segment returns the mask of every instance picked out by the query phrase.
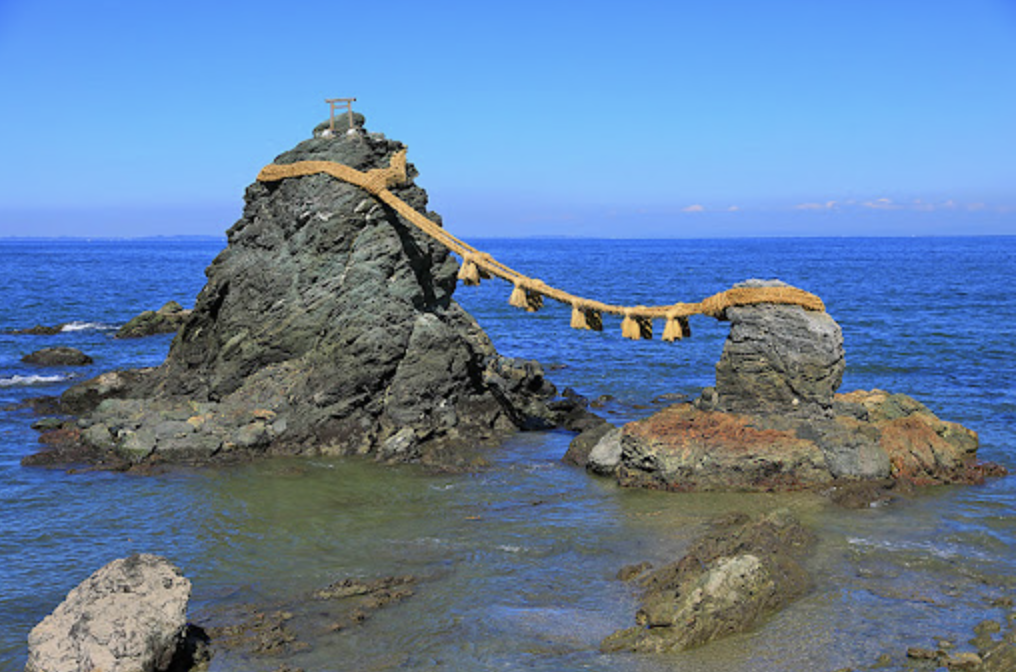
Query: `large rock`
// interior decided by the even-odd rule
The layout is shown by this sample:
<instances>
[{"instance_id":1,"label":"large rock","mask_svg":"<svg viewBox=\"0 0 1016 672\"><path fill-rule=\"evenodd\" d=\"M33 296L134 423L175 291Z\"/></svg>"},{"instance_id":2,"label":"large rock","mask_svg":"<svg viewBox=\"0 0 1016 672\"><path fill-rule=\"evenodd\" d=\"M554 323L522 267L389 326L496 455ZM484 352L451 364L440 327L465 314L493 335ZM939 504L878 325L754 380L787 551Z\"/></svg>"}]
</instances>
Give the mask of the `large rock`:
<instances>
[{"instance_id":1,"label":"large rock","mask_svg":"<svg viewBox=\"0 0 1016 672\"><path fill-rule=\"evenodd\" d=\"M679 404L623 427L621 459L615 473L621 485L678 491L766 491L814 488L844 481L894 479L913 485L982 482L985 477L1006 474L1002 466L977 461L978 434L958 424L944 421L911 397L874 390L835 395L836 416L824 420L703 411L690 404Z\"/></svg>"},{"instance_id":2,"label":"large rock","mask_svg":"<svg viewBox=\"0 0 1016 672\"><path fill-rule=\"evenodd\" d=\"M80 420L81 438L102 453L112 452L129 461L201 461L274 453L372 454L386 460L457 462L456 451L495 440L510 430L553 427L556 415L543 402L556 393L538 363L500 357L479 325L453 300L458 264L446 248L429 238L363 189L322 174L249 185L243 216L227 233L228 245L206 270L207 280L161 367L108 394L90 381L64 395L77 412L88 411ZM358 131L308 139L275 159L280 165L305 160L332 160L363 171L386 167L403 144L364 132L357 117ZM397 196L436 222L441 218L426 211L427 193L410 181L418 172L408 165L409 182L391 189ZM85 400L100 405L82 410Z\"/></svg>"},{"instance_id":3,"label":"large rock","mask_svg":"<svg viewBox=\"0 0 1016 672\"><path fill-rule=\"evenodd\" d=\"M842 381L845 363L842 333L838 324L825 312L813 311L794 305L761 304L726 308L725 317L732 325L716 369L715 397L711 405L713 409L731 413L778 414L805 417L827 417L831 415L834 394ZM749 280L734 286L787 286L779 281Z\"/></svg>"},{"instance_id":4,"label":"large rock","mask_svg":"<svg viewBox=\"0 0 1016 672\"><path fill-rule=\"evenodd\" d=\"M999 465L977 463L977 433L941 419L911 397L878 391L836 394L844 369L844 351L840 327L828 314L793 306L765 304L727 308L723 317L731 322L731 330L716 368L716 383L692 403L675 405L622 428L620 461L615 471L621 485L673 490L785 490L820 487L834 482L893 479L915 485L981 482L985 476L1006 473ZM741 285L783 285L777 281L750 281Z\"/></svg>"},{"instance_id":5,"label":"large rock","mask_svg":"<svg viewBox=\"0 0 1016 672\"><path fill-rule=\"evenodd\" d=\"M143 554L113 561L101 568L69 593L65 601L31 631L28 638L29 654L26 672L74 672L87 671L118 672L153 672L171 669L175 657L185 655L186 611L192 585L176 567L161 557Z\"/></svg>"},{"instance_id":6,"label":"large rock","mask_svg":"<svg viewBox=\"0 0 1016 672\"><path fill-rule=\"evenodd\" d=\"M785 511L778 511L751 522L739 517L697 540L680 560L657 570L635 577L643 592L641 605L636 615L637 626L616 632L605 639L601 645L603 651L627 650L653 653L691 648L719 638L751 629L770 614L806 593L812 581L800 563L813 544L813 536Z\"/></svg>"}]
</instances>

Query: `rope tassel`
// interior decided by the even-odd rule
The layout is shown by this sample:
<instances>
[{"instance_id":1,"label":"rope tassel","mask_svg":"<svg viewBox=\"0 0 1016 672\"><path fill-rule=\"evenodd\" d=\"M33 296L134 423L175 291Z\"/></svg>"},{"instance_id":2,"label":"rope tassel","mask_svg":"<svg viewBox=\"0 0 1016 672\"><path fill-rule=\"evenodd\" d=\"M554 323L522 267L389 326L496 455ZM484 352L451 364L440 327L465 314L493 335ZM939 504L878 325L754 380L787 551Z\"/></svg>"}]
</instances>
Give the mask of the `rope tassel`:
<instances>
[{"instance_id":1,"label":"rope tassel","mask_svg":"<svg viewBox=\"0 0 1016 672\"><path fill-rule=\"evenodd\" d=\"M662 341L673 342L682 339L691 335L690 328L687 317L668 316L662 337Z\"/></svg>"},{"instance_id":2,"label":"rope tassel","mask_svg":"<svg viewBox=\"0 0 1016 672\"><path fill-rule=\"evenodd\" d=\"M463 262L458 273L458 278L465 286L476 286L480 284L480 272L475 262L471 258L471 254L463 258Z\"/></svg>"},{"instance_id":3,"label":"rope tassel","mask_svg":"<svg viewBox=\"0 0 1016 672\"><path fill-rule=\"evenodd\" d=\"M641 340L641 332L635 318L628 313L626 313L621 325L622 337L634 340Z\"/></svg>"},{"instance_id":4,"label":"rope tassel","mask_svg":"<svg viewBox=\"0 0 1016 672\"><path fill-rule=\"evenodd\" d=\"M514 288L509 298L509 305L518 308L528 308L528 305L526 296L526 292L520 284L515 284Z\"/></svg>"},{"instance_id":5,"label":"rope tassel","mask_svg":"<svg viewBox=\"0 0 1016 672\"><path fill-rule=\"evenodd\" d=\"M526 307L527 312L535 312L541 309L544 304L543 295L534 290L526 289L525 291Z\"/></svg>"},{"instance_id":6,"label":"rope tassel","mask_svg":"<svg viewBox=\"0 0 1016 672\"><path fill-rule=\"evenodd\" d=\"M587 330L590 328L586 319L585 312L577 305L572 305L571 321L570 325L572 329Z\"/></svg>"},{"instance_id":7,"label":"rope tassel","mask_svg":"<svg viewBox=\"0 0 1016 672\"><path fill-rule=\"evenodd\" d=\"M571 321L571 327L575 329L596 331L600 333L603 329L602 316L600 311L593 309L573 305Z\"/></svg>"}]
</instances>

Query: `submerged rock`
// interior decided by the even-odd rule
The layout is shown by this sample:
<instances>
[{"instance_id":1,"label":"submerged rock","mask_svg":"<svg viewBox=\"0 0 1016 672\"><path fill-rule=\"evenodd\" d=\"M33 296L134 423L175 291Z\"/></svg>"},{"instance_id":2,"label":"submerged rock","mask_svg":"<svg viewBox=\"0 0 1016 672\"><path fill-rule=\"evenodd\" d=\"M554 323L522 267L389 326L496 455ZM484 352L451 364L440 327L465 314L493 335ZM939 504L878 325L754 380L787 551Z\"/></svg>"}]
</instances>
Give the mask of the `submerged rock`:
<instances>
[{"instance_id":1,"label":"submerged rock","mask_svg":"<svg viewBox=\"0 0 1016 672\"><path fill-rule=\"evenodd\" d=\"M625 576L633 576L643 591L641 605L636 615L637 626L613 633L602 642L601 651L659 652L688 649L728 635L749 630L771 614L807 592L812 582L800 563L813 544L813 536L785 511L777 511L753 522L739 516L727 521L695 542L686 555L676 562L654 571L640 571L646 564L622 571Z\"/></svg>"},{"instance_id":2,"label":"submerged rock","mask_svg":"<svg viewBox=\"0 0 1016 672\"><path fill-rule=\"evenodd\" d=\"M101 568L69 593L65 601L31 631L28 639L29 653L26 672L77 672L83 670L101 670L105 672L135 672L141 670L156 672L168 670L188 655L186 611L192 585L176 567L163 558L142 553L114 561Z\"/></svg>"},{"instance_id":3,"label":"submerged rock","mask_svg":"<svg viewBox=\"0 0 1016 672\"><path fill-rule=\"evenodd\" d=\"M42 366L84 366L92 364L94 360L90 356L75 348L67 347L52 347L33 352L20 358L22 362Z\"/></svg>"},{"instance_id":4,"label":"submerged rock","mask_svg":"<svg viewBox=\"0 0 1016 672\"><path fill-rule=\"evenodd\" d=\"M80 414L81 440L104 456L114 454L130 462L203 462L271 454L364 454L388 461L415 461L452 466L471 463L473 450L518 429L548 429L561 418L544 403L557 393L537 362L501 357L473 318L453 300L458 264L446 248L430 239L364 190L323 174L250 184L242 218L227 232L228 244L206 271L208 279L172 344L165 364L142 375L117 374L117 381L91 380L65 392L67 410ZM332 160L362 171L386 166L403 144L359 131L309 139L275 159L280 165L305 160ZM401 199L436 222L441 218L426 211L427 192L410 182L391 189Z\"/></svg>"},{"instance_id":5,"label":"submerged rock","mask_svg":"<svg viewBox=\"0 0 1016 672\"><path fill-rule=\"evenodd\" d=\"M32 327L14 330L9 333L20 335L54 335L60 333L65 325L62 323L60 324L51 326L47 325L36 325Z\"/></svg>"}]
</instances>

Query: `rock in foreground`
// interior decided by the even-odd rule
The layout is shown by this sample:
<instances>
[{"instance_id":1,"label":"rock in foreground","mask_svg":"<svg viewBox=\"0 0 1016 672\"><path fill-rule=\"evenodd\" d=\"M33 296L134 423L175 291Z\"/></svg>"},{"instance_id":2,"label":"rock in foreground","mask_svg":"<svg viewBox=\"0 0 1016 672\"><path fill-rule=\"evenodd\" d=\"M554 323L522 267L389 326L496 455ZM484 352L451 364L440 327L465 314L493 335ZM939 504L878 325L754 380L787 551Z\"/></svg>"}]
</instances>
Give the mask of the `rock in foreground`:
<instances>
[{"instance_id":1,"label":"rock in foreground","mask_svg":"<svg viewBox=\"0 0 1016 672\"><path fill-rule=\"evenodd\" d=\"M362 454L389 461L460 465L473 459L464 453L516 429L552 427L553 421L544 400L557 393L536 362L502 358L473 318L452 299L459 265L449 252L362 189L321 173L248 186L243 216L227 233L228 245L206 271L208 281L175 339L164 365L138 376L117 376L125 384L112 387L98 378L71 389L63 396L75 413L84 413L77 428L80 441L95 450L97 462L113 456L127 463L174 462L198 463L271 454ZM403 145L359 128L356 132L309 139L275 159L280 165L306 160L332 160L362 171L386 167ZM411 181L391 189L399 198L437 222L440 217L426 211L427 193ZM57 462L58 456L28 462Z\"/></svg>"},{"instance_id":2,"label":"rock in foreground","mask_svg":"<svg viewBox=\"0 0 1016 672\"><path fill-rule=\"evenodd\" d=\"M728 635L749 630L769 615L804 594L811 581L799 562L812 546L813 536L786 512L778 511L751 522L744 517L726 521L719 529L697 540L687 554L677 562L635 577L643 591L642 604L636 615L637 626L616 632L605 639L601 645L603 651L659 652L688 649Z\"/></svg>"},{"instance_id":3,"label":"rock in foreground","mask_svg":"<svg viewBox=\"0 0 1016 672\"><path fill-rule=\"evenodd\" d=\"M76 672L94 670L105 672L161 671L170 669L176 657L185 655L186 610L192 584L177 568L161 557L143 554L113 561L97 571L69 593L65 601L31 631L28 639L29 655L26 672Z\"/></svg>"}]
</instances>

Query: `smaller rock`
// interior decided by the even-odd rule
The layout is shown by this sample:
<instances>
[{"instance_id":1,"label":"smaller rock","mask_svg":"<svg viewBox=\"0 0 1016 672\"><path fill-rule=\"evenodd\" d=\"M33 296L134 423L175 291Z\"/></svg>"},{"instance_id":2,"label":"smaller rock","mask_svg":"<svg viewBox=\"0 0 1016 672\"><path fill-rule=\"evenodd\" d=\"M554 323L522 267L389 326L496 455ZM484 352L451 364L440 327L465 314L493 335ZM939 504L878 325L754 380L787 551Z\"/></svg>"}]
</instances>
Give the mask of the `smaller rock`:
<instances>
[{"instance_id":1,"label":"smaller rock","mask_svg":"<svg viewBox=\"0 0 1016 672\"><path fill-rule=\"evenodd\" d=\"M602 420L585 429L570 442L569 447L562 459L564 463L583 467L587 465L590 453L603 436L615 428L615 426Z\"/></svg>"},{"instance_id":2,"label":"smaller rock","mask_svg":"<svg viewBox=\"0 0 1016 672\"><path fill-rule=\"evenodd\" d=\"M88 355L77 349L69 347L53 347L36 351L21 358L23 363L45 366L83 366L91 364L95 361Z\"/></svg>"},{"instance_id":3,"label":"smaller rock","mask_svg":"<svg viewBox=\"0 0 1016 672\"><path fill-rule=\"evenodd\" d=\"M593 447L589 454L586 466L587 470L598 475L607 476L613 476L620 462L622 453L622 428L615 427L605 433Z\"/></svg>"},{"instance_id":4,"label":"smaller rock","mask_svg":"<svg viewBox=\"0 0 1016 672\"><path fill-rule=\"evenodd\" d=\"M980 668L983 662L980 656L974 653L966 652L962 652L946 656L944 659L944 663L949 670L976 670Z\"/></svg>"},{"instance_id":5,"label":"smaller rock","mask_svg":"<svg viewBox=\"0 0 1016 672\"><path fill-rule=\"evenodd\" d=\"M916 660L932 660L936 659L940 656L940 652L938 650L919 647L908 647L906 654L908 658Z\"/></svg>"},{"instance_id":6,"label":"smaller rock","mask_svg":"<svg viewBox=\"0 0 1016 672\"><path fill-rule=\"evenodd\" d=\"M16 330L9 333L20 335L54 335L60 333L63 328L63 324L53 326L39 325L24 329Z\"/></svg>"},{"instance_id":7,"label":"smaller rock","mask_svg":"<svg viewBox=\"0 0 1016 672\"><path fill-rule=\"evenodd\" d=\"M115 334L115 338L136 338L165 333L175 333L189 317L192 311L183 309L176 301L169 301L157 311L144 311L127 322Z\"/></svg>"},{"instance_id":8,"label":"smaller rock","mask_svg":"<svg viewBox=\"0 0 1016 672\"><path fill-rule=\"evenodd\" d=\"M31 428L37 431L47 431L62 428L66 420L55 417L46 417L32 423Z\"/></svg>"},{"instance_id":9,"label":"smaller rock","mask_svg":"<svg viewBox=\"0 0 1016 672\"><path fill-rule=\"evenodd\" d=\"M65 601L30 632L28 640L29 654L25 672L76 672L80 670L100 670L107 672L161 671L170 669L186 652L186 609L192 585L175 566L159 556L141 554L113 561L97 571L69 593Z\"/></svg>"},{"instance_id":10,"label":"smaller rock","mask_svg":"<svg viewBox=\"0 0 1016 672\"><path fill-rule=\"evenodd\" d=\"M418 440L415 430L411 427L404 427L385 441L382 445L378 453L378 459L385 460L409 461L420 456L420 452L418 448Z\"/></svg>"},{"instance_id":11,"label":"smaller rock","mask_svg":"<svg viewBox=\"0 0 1016 672\"><path fill-rule=\"evenodd\" d=\"M991 620L983 620L973 629L976 635L991 634L1000 632L1002 628L1001 624L997 621Z\"/></svg>"},{"instance_id":12,"label":"smaller rock","mask_svg":"<svg viewBox=\"0 0 1016 672\"><path fill-rule=\"evenodd\" d=\"M813 544L814 538L786 511L776 511L757 520L736 525L737 518L725 521L714 531L697 540L681 560L641 576L638 581L645 590L636 618L637 626L615 632L603 640L600 647L603 652L630 651L655 653L687 649L727 635L748 630L769 614L804 594L809 589L810 579L798 561Z\"/></svg>"}]
</instances>

